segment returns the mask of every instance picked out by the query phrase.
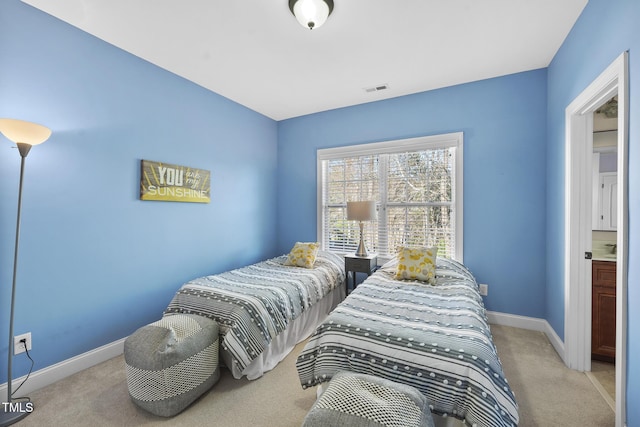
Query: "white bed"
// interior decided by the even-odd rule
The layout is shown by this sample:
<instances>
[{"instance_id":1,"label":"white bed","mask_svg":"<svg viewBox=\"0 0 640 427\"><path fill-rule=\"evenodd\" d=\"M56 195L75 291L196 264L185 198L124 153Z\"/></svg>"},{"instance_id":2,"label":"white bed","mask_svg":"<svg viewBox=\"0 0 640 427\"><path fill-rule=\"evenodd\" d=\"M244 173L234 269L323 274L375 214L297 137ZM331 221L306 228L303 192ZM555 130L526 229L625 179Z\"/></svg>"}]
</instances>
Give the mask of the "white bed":
<instances>
[{"instance_id":1,"label":"white bed","mask_svg":"<svg viewBox=\"0 0 640 427\"><path fill-rule=\"evenodd\" d=\"M180 313L195 314L211 318L219 323L221 334L221 359L235 378L256 379L275 367L298 343L307 338L324 319L345 297L344 274L344 262L342 258L330 252L319 251L312 268L285 265L286 255L220 274L197 278L183 285L178 291L165 311L165 315Z\"/></svg>"},{"instance_id":2,"label":"white bed","mask_svg":"<svg viewBox=\"0 0 640 427\"><path fill-rule=\"evenodd\" d=\"M327 318L318 328L296 360L301 385L305 388L320 385L330 380L336 372L347 371L373 375L415 387L428 398L438 426L460 425L461 421L480 427L515 427L519 420L517 403L505 377L491 334L482 300L475 279L465 266L452 260L438 258L433 284L412 280L397 280L394 271L379 270L357 287Z\"/></svg>"}]
</instances>

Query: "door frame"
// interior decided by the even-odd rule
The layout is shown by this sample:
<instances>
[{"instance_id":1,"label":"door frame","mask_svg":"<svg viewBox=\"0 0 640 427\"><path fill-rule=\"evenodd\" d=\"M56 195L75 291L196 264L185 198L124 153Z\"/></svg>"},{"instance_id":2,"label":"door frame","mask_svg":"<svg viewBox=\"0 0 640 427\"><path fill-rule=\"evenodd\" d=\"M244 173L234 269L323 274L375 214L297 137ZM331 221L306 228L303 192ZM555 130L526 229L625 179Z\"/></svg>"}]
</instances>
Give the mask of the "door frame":
<instances>
[{"instance_id":1,"label":"door frame","mask_svg":"<svg viewBox=\"0 0 640 427\"><path fill-rule=\"evenodd\" d=\"M624 52L604 71L565 109L565 251L564 255L565 277L565 313L564 362L570 368L585 372L591 370L591 287L585 287L583 283L591 283L591 259L585 259L585 252L592 252L592 188L593 112L613 96L618 95L618 137L617 141L618 157L617 243L616 318L616 427L623 427L626 416L627 281L628 261L628 52Z\"/></svg>"}]
</instances>

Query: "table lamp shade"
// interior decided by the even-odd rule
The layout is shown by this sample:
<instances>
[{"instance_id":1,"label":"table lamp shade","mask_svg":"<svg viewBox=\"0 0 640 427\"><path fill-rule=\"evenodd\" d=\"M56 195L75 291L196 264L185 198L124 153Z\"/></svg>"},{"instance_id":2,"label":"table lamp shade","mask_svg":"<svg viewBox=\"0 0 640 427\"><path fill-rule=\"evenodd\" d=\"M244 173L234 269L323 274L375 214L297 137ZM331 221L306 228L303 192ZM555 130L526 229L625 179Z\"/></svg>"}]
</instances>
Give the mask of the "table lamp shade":
<instances>
[{"instance_id":1,"label":"table lamp shade","mask_svg":"<svg viewBox=\"0 0 640 427\"><path fill-rule=\"evenodd\" d=\"M364 221L368 221L376 219L377 215L376 206L376 201L354 201L352 202L347 202L347 220Z\"/></svg>"}]
</instances>

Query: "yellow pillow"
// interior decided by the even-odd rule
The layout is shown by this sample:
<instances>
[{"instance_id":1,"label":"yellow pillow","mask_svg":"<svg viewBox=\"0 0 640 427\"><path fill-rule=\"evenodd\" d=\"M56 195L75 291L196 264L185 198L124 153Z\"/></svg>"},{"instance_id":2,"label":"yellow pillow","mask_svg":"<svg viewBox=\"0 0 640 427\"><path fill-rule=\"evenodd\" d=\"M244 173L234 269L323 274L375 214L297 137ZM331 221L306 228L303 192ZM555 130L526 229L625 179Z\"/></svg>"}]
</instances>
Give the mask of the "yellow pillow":
<instances>
[{"instance_id":1,"label":"yellow pillow","mask_svg":"<svg viewBox=\"0 0 640 427\"><path fill-rule=\"evenodd\" d=\"M319 248L319 243L315 242L297 242L288 255L285 265L298 266L308 268L313 268Z\"/></svg>"},{"instance_id":2,"label":"yellow pillow","mask_svg":"<svg viewBox=\"0 0 640 427\"><path fill-rule=\"evenodd\" d=\"M429 248L419 248L401 247L398 252L397 256L398 260L398 264L395 279L417 280L426 282L432 285L436 283L435 278L435 268L437 251L437 247Z\"/></svg>"}]
</instances>

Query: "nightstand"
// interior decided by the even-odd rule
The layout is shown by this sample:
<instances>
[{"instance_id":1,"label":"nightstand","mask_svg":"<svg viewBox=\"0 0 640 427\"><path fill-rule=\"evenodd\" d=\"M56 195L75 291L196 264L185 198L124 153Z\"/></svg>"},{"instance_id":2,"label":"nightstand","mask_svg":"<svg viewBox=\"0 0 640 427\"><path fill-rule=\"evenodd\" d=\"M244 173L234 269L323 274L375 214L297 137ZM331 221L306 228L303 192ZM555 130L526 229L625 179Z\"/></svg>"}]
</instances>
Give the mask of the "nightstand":
<instances>
[{"instance_id":1,"label":"nightstand","mask_svg":"<svg viewBox=\"0 0 640 427\"><path fill-rule=\"evenodd\" d=\"M366 273L369 277L376 269L377 265L377 255L373 254L362 257L350 254L351 255L345 255L346 289L347 294L349 291L349 286L350 276L353 275L353 289L356 289L356 272Z\"/></svg>"}]
</instances>

